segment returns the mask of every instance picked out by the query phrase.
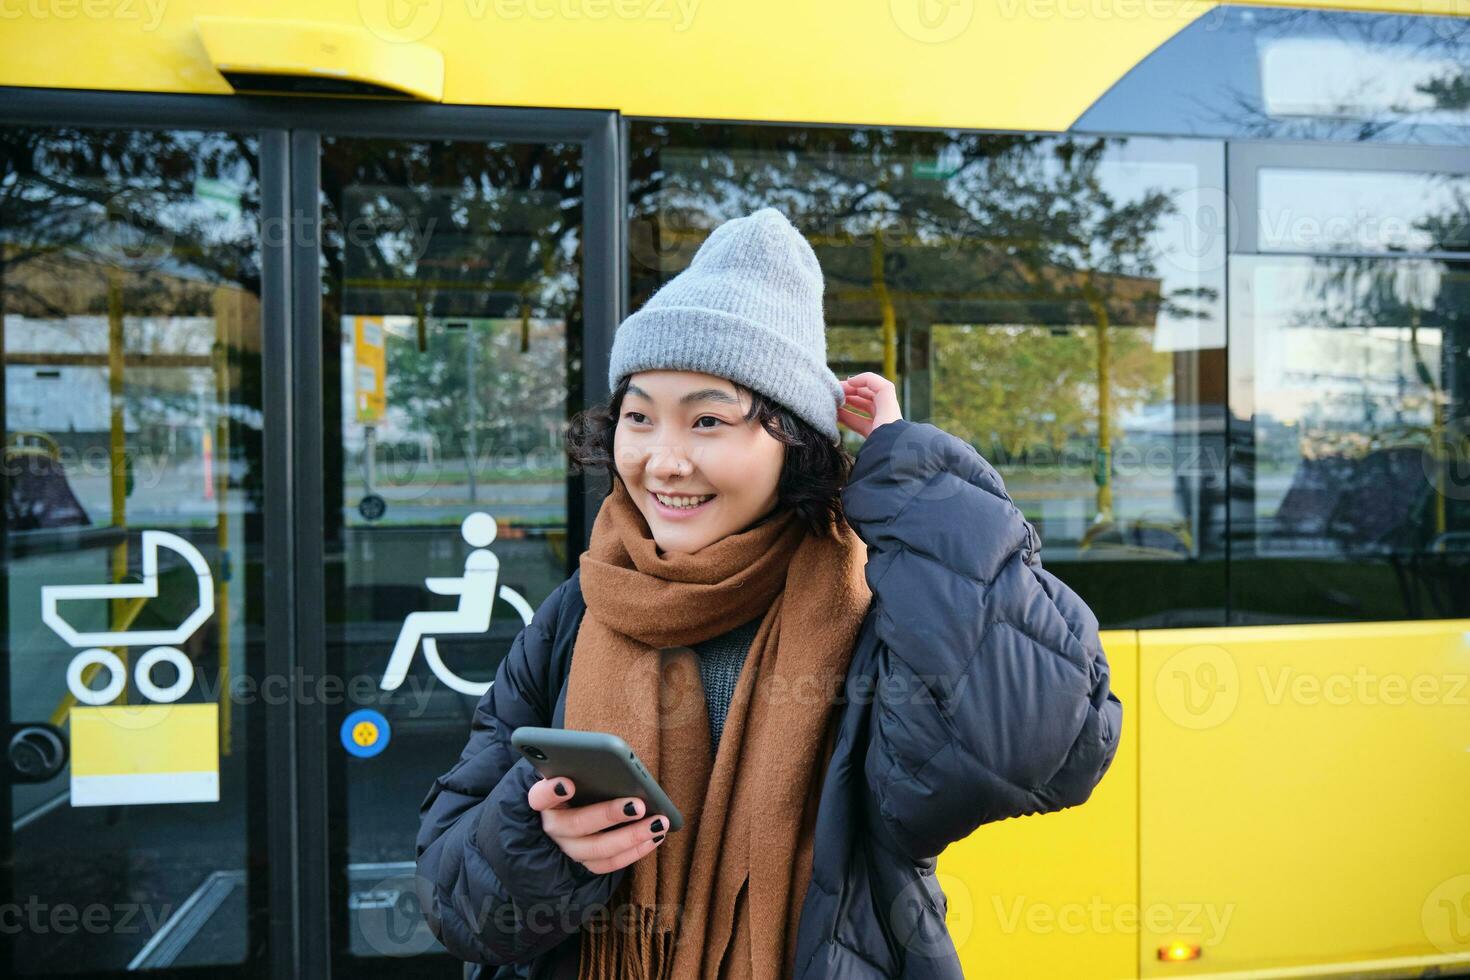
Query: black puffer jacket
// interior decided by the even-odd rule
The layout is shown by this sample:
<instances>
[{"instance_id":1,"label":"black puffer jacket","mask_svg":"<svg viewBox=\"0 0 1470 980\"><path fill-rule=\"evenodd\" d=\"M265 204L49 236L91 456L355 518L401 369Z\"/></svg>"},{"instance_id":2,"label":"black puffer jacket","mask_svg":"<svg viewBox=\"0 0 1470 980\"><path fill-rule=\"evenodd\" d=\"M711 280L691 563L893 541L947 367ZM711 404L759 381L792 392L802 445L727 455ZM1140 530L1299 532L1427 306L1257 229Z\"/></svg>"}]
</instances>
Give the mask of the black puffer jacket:
<instances>
[{"instance_id":1,"label":"black puffer jacket","mask_svg":"<svg viewBox=\"0 0 1470 980\"><path fill-rule=\"evenodd\" d=\"M963 977L944 922L947 900L933 876L937 854L987 822L1081 805L1110 766L1118 745L1122 718L1092 612L1077 595L1040 565L1038 535L1008 497L998 473L970 445L930 424L899 420L876 427L861 447L843 501L848 520L870 549L865 576L875 598L860 631L849 670L835 749L822 783L813 869L798 928L797 980ZM476 975L498 979L575 977L580 924L594 907L605 905L627 869L597 875L564 855L544 833L525 796L538 774L509 744L512 731L522 725L562 727L569 661L583 606L576 573L551 594L517 638L475 714L468 743L456 765L436 781L422 807L417 849L420 896L432 930L451 953L470 962L497 965Z\"/></svg>"}]
</instances>

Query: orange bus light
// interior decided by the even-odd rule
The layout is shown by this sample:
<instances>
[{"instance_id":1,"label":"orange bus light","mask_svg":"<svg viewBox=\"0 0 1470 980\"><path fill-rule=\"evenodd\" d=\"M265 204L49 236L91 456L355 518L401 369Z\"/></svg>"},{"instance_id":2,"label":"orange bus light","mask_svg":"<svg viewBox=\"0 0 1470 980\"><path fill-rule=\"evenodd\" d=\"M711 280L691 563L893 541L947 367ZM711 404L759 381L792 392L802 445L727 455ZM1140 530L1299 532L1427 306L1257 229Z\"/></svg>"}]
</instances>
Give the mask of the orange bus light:
<instances>
[{"instance_id":1,"label":"orange bus light","mask_svg":"<svg viewBox=\"0 0 1470 980\"><path fill-rule=\"evenodd\" d=\"M1164 961L1181 961L1198 959L1202 953L1199 945L1188 944L1179 942L1158 947L1158 959Z\"/></svg>"}]
</instances>

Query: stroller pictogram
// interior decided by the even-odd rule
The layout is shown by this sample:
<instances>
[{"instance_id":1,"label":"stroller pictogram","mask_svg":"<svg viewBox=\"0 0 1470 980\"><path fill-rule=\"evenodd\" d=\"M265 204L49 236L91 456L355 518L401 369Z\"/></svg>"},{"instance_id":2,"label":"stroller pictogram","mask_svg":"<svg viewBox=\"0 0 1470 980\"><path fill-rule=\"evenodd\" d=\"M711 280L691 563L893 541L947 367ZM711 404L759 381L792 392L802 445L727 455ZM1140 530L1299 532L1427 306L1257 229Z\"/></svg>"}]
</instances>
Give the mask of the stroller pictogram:
<instances>
[{"instance_id":1,"label":"stroller pictogram","mask_svg":"<svg viewBox=\"0 0 1470 980\"><path fill-rule=\"evenodd\" d=\"M177 646L186 642L212 617L216 606L214 577L203 555L188 540L166 531L150 530L142 532L142 581L41 587L42 620L71 647L80 649L68 666L65 681L76 703L65 714L71 736L70 801L73 807L91 806L219 802L220 796L218 703L175 704L194 686L194 662ZM197 607L175 628L131 631L127 627L145 603L161 595L160 551L166 549L182 557L196 579ZM111 630L78 630L63 616L64 603L125 600L130 610L111 620ZM115 704L126 690L127 664L110 647L150 647L134 663L134 682L149 704ZM164 662L176 670L176 679L163 688L153 680L153 669ZM106 682L100 689L92 687L92 672L106 671Z\"/></svg>"},{"instance_id":2,"label":"stroller pictogram","mask_svg":"<svg viewBox=\"0 0 1470 980\"><path fill-rule=\"evenodd\" d=\"M117 647L151 646L135 663L135 681L139 690L150 700L164 704L179 700L193 684L194 671L191 659L175 646L186 642L214 613L214 586L212 572L202 554L188 540L168 532L147 529L142 536L142 581L104 584L42 586L41 593L43 622L72 647L82 651L73 658L67 670L68 689L80 704L107 705L122 693L126 684L126 668L120 657L102 645ZM78 631L62 616L57 604L73 600L148 600L159 596L158 558L161 547L171 550L183 557L197 578L198 606L181 625L173 629L132 631L124 630ZM152 668L163 661L174 666L178 676L167 688L158 687L151 678ZM87 685L84 672L95 663L109 672L109 682L100 690Z\"/></svg>"},{"instance_id":3,"label":"stroller pictogram","mask_svg":"<svg viewBox=\"0 0 1470 980\"><path fill-rule=\"evenodd\" d=\"M462 577L430 577L425 580L426 588L438 595L459 596L459 606L453 611L425 611L412 613L405 619L380 685L383 690L395 690L404 682L418 645L422 642L425 658L436 677L449 688L459 693L478 697L484 694L493 682L472 682L452 672L441 658L434 635L484 634L489 629L494 601L497 595L515 608L526 626L531 623L534 611L525 598L508 586L498 585L499 560L487 547L497 537L497 525L490 513L476 512L466 517L461 526L462 537L473 549L466 558Z\"/></svg>"}]
</instances>

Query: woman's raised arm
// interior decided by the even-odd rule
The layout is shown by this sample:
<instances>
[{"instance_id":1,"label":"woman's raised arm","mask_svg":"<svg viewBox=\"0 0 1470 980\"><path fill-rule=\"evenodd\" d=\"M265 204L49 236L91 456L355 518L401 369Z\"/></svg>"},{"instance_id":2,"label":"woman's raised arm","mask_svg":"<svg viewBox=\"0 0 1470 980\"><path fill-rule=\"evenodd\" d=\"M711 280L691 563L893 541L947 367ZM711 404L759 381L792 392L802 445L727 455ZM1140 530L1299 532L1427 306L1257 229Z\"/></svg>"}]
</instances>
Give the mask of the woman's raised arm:
<instances>
[{"instance_id":1,"label":"woman's raised arm","mask_svg":"<svg viewBox=\"0 0 1470 980\"><path fill-rule=\"evenodd\" d=\"M1072 806L1085 802L1112 762L1119 742L1123 707L1113 692L1094 614L1078 596L1040 565L1038 535L1009 497L998 473L971 445L931 424L898 419L874 427L860 450L842 500L848 520L869 547L866 579L876 598L876 632L882 644L865 778L882 829L917 862L931 858L984 823Z\"/></svg>"}]
</instances>

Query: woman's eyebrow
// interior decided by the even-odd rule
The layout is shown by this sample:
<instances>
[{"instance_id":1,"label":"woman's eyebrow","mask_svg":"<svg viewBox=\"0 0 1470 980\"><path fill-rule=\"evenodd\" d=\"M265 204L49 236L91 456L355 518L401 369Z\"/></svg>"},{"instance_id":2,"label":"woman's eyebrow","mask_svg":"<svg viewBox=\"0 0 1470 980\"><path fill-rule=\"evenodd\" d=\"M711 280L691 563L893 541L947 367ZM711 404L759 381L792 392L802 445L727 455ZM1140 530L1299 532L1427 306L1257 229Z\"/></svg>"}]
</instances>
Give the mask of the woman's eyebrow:
<instances>
[{"instance_id":1,"label":"woman's eyebrow","mask_svg":"<svg viewBox=\"0 0 1470 980\"><path fill-rule=\"evenodd\" d=\"M721 389L707 388L688 392L680 398L680 404L686 404L698 401L712 401L738 405L738 400L730 393ZM637 395L647 400L652 401L651 397L643 390L637 386L630 384L627 389L627 393Z\"/></svg>"}]
</instances>

